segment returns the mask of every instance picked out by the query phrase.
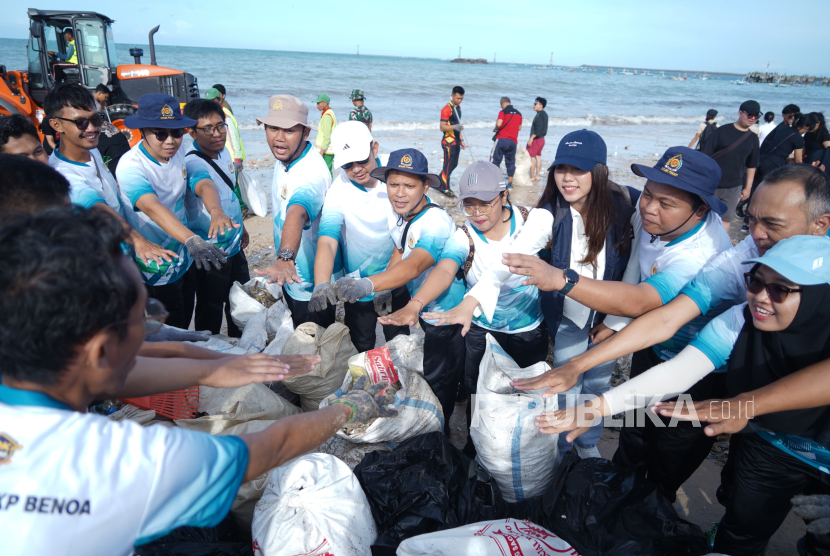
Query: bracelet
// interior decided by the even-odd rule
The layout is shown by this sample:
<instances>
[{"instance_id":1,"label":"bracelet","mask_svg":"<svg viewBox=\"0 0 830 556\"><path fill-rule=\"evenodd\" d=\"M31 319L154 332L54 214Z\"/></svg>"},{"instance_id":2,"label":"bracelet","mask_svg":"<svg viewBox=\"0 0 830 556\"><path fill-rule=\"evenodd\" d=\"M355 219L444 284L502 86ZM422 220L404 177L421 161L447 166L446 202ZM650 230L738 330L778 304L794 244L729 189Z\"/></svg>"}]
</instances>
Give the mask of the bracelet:
<instances>
[{"instance_id":1,"label":"bracelet","mask_svg":"<svg viewBox=\"0 0 830 556\"><path fill-rule=\"evenodd\" d=\"M423 311L424 305L421 301L415 298L411 298L410 302L414 301L420 304L421 308L420 308L419 312Z\"/></svg>"},{"instance_id":2,"label":"bracelet","mask_svg":"<svg viewBox=\"0 0 830 556\"><path fill-rule=\"evenodd\" d=\"M347 424L353 421L357 413L357 409L355 405L352 402L344 400L339 400L339 399L332 402L331 401L332 404L337 403L339 403L347 405L351 407L352 409L352 414L348 421L347 420Z\"/></svg>"}]
</instances>

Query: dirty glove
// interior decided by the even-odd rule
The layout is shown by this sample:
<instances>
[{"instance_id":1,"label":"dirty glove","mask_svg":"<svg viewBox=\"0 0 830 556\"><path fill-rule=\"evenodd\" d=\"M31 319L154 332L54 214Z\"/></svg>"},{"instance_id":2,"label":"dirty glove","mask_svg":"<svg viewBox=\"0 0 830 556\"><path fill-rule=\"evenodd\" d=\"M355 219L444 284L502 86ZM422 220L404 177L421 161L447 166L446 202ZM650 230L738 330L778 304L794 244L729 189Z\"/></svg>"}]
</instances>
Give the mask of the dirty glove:
<instances>
[{"instance_id":1,"label":"dirty glove","mask_svg":"<svg viewBox=\"0 0 830 556\"><path fill-rule=\"evenodd\" d=\"M197 269L210 271L210 262L218 271L227 261L224 253L214 245L203 240L198 235L194 235L185 242L185 245L193 259Z\"/></svg>"},{"instance_id":2,"label":"dirty glove","mask_svg":"<svg viewBox=\"0 0 830 556\"><path fill-rule=\"evenodd\" d=\"M801 495L793 497L792 502L795 513L809 523L806 528L807 532L816 535L825 535L830 534L830 495L810 495L808 496Z\"/></svg>"},{"instance_id":3,"label":"dirty glove","mask_svg":"<svg viewBox=\"0 0 830 556\"><path fill-rule=\"evenodd\" d=\"M373 292L374 288L372 281L368 278L355 279L350 277L343 277L336 281L332 288L339 301L353 303L369 295Z\"/></svg>"},{"instance_id":4,"label":"dirty glove","mask_svg":"<svg viewBox=\"0 0 830 556\"><path fill-rule=\"evenodd\" d=\"M349 391L334 399L330 404L341 403L351 406L354 412L347 424L351 425L364 424L381 417L397 417L397 410L385 407L396 399L394 393L388 391L382 395L378 394L389 386L386 381L381 381L376 384L370 384L367 375L362 375Z\"/></svg>"},{"instance_id":5,"label":"dirty glove","mask_svg":"<svg viewBox=\"0 0 830 556\"><path fill-rule=\"evenodd\" d=\"M392 312L392 290L384 290L375 293L373 299L375 312L379 316L385 316L391 312Z\"/></svg>"},{"instance_id":6,"label":"dirty glove","mask_svg":"<svg viewBox=\"0 0 830 556\"><path fill-rule=\"evenodd\" d=\"M154 334L145 336L145 341L153 342L170 341L186 341L191 342L208 341L212 333L208 330L202 331L194 331L186 330L164 324L160 330Z\"/></svg>"},{"instance_id":7,"label":"dirty glove","mask_svg":"<svg viewBox=\"0 0 830 556\"><path fill-rule=\"evenodd\" d=\"M455 124L453 127L454 131L462 131L465 127L463 124L459 123L460 124Z\"/></svg>"},{"instance_id":8,"label":"dirty glove","mask_svg":"<svg viewBox=\"0 0 830 556\"><path fill-rule=\"evenodd\" d=\"M314 312L322 311L327 309L328 305L336 306L337 299L329 283L320 283L315 286L308 305L309 311Z\"/></svg>"},{"instance_id":9,"label":"dirty glove","mask_svg":"<svg viewBox=\"0 0 830 556\"><path fill-rule=\"evenodd\" d=\"M235 159L233 164L234 164L235 171L237 175L241 173L243 169L243 164L242 160L236 159Z\"/></svg>"}]
</instances>

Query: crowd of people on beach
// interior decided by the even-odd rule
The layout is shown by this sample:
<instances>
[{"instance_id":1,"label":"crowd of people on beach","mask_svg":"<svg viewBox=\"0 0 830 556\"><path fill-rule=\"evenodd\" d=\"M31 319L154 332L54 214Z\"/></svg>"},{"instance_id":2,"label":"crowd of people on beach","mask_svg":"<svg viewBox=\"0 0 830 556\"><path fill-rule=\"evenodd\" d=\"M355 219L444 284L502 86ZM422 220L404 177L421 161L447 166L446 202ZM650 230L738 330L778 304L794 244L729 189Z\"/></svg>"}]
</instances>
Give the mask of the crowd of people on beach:
<instances>
[{"instance_id":1,"label":"crowd of people on beach","mask_svg":"<svg viewBox=\"0 0 830 556\"><path fill-rule=\"evenodd\" d=\"M830 139L823 116L786 105L780 125L752 99L739 104L735 122L718 126L712 109L689 146L669 147L654 165L632 164L631 173L646 180L642 190L609 180L606 142L594 130L574 130L560 138L541 196L532 207L510 202L522 116L507 96L500 98L492 157L466 166L454 192L450 180L465 142L460 108L466 91L458 85L439 114L443 166L434 170L417 147L381 153L362 90L353 90L350 120L338 124L326 93L315 99L320 116L315 143L306 102L285 93L271 96L257 118L276 162L270 194L276 262L254 273L281 288L295 327L310 321L326 328L338 320L337 305L358 353L376 347L378 323L387 341L418 326L424 335L423 377L439 400L446 434L457 403L466 402L467 425L471 427L480 368L489 336L522 368L547 360L551 349L555 366L537 377L512 381L514 391L536 391L551 402L535 421L540 434L558 434L559 457L573 449L581 458L597 458L603 417L636 410L638 418L622 427L614 462L646 476L672 502L721 434L732 434L717 499L726 509L714 531L713 553L761 555L800 494L830 495ZM218 86L182 107L168 94L146 94L124 124L142 137L110 167L98 148L105 121L96 98L80 84L60 84L44 99L45 120L59 138L48 155L36 128L24 116L0 116L0 380L0 529L14 532L9 553L46 552L63 542L73 553L124 554L183 525L213 526L226 515L241 483L314 449L343 427L394 415L392 393L361 383L322 409L281 419L257 434L216 436L174 428L129 426L86 412L95 400L146 396L197 385L225 388L307 374L321 359L316 356L224 355L182 342L144 342L165 323L184 332L191 328L240 337L229 311L231 285L250 281L244 211L238 180L245 154L224 88ZM830 497L805 502L811 520L799 550L811 555L830 554ZM538 96L527 145L533 180L542 179L541 155L548 129L547 100ZM633 353L629 381L610 387L616 360ZM457 204L468 219L460 227L432 196L436 191ZM750 235L733 245L728 231L740 214ZM70 502L78 504L72 516L54 509ZM463 453L477 456L469 435Z\"/></svg>"}]
</instances>

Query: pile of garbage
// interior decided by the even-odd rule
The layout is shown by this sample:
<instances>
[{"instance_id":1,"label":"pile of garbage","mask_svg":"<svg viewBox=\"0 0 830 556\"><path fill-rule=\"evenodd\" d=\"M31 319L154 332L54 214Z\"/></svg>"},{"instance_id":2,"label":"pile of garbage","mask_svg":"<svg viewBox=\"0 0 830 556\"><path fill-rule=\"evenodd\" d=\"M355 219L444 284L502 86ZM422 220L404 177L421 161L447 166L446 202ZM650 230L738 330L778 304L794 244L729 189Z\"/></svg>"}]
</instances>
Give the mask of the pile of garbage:
<instances>
[{"instance_id":1,"label":"pile of garbage","mask_svg":"<svg viewBox=\"0 0 830 556\"><path fill-rule=\"evenodd\" d=\"M359 354L350 340L348 328L339 322L325 328L309 322L293 330L291 314L277 289L256 278L245 284L235 283L231 295L231 316L244 333L239 340L216 336L194 343L223 353L318 354L323 360L312 372L273 385L255 384L233 389L199 388L199 405L196 419L160 420L154 413L123 404L109 418L132 419L147 426L175 426L216 435L237 435L261 431L283 417L323 408L365 374L372 383L387 380L399 416L377 419L359 428L343 428L313 453L305 455L241 485L228 521L215 530L183 529L141 548L137 554L252 554L262 556L300 554L367 555L533 554L614 555L705 554L709 548L701 529L679 518L669 502L652 483L603 459L582 460L569 452L557 467L557 436L540 434L532 422L542 411L554 409L536 392L517 392L508 385L512 379L537 376L550 368L544 363L521 369L489 334L480 372L471 436L478 453L474 461L452 446L445 434L441 405L423 377L423 336L401 334L382 347ZM222 532L234 525L245 533L241 541Z\"/></svg>"}]
</instances>

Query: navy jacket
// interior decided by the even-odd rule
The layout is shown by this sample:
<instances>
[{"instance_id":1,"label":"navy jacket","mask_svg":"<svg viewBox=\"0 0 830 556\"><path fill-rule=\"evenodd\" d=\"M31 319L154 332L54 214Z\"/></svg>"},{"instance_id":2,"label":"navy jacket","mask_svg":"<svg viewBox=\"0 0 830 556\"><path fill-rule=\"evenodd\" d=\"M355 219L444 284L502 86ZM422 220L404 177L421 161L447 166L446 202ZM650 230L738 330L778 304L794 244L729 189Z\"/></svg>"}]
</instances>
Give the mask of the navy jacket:
<instances>
[{"instance_id":1,"label":"navy jacket","mask_svg":"<svg viewBox=\"0 0 830 556\"><path fill-rule=\"evenodd\" d=\"M605 268L602 280L621 281L630 257L633 231L630 221L635 209L623 195L611 186L611 199L615 216L607 233L605 248ZM570 268L570 256L573 227L573 221L570 209L570 204L558 195L552 208L549 202L544 208L553 213L554 218L550 265L564 270ZM541 291L541 308L552 338L555 343L555 337L563 315L564 296L560 291L550 292ZM606 316L596 313L593 322L588 323L592 328ZM628 188L635 205L635 195L639 196L639 191Z\"/></svg>"}]
</instances>

